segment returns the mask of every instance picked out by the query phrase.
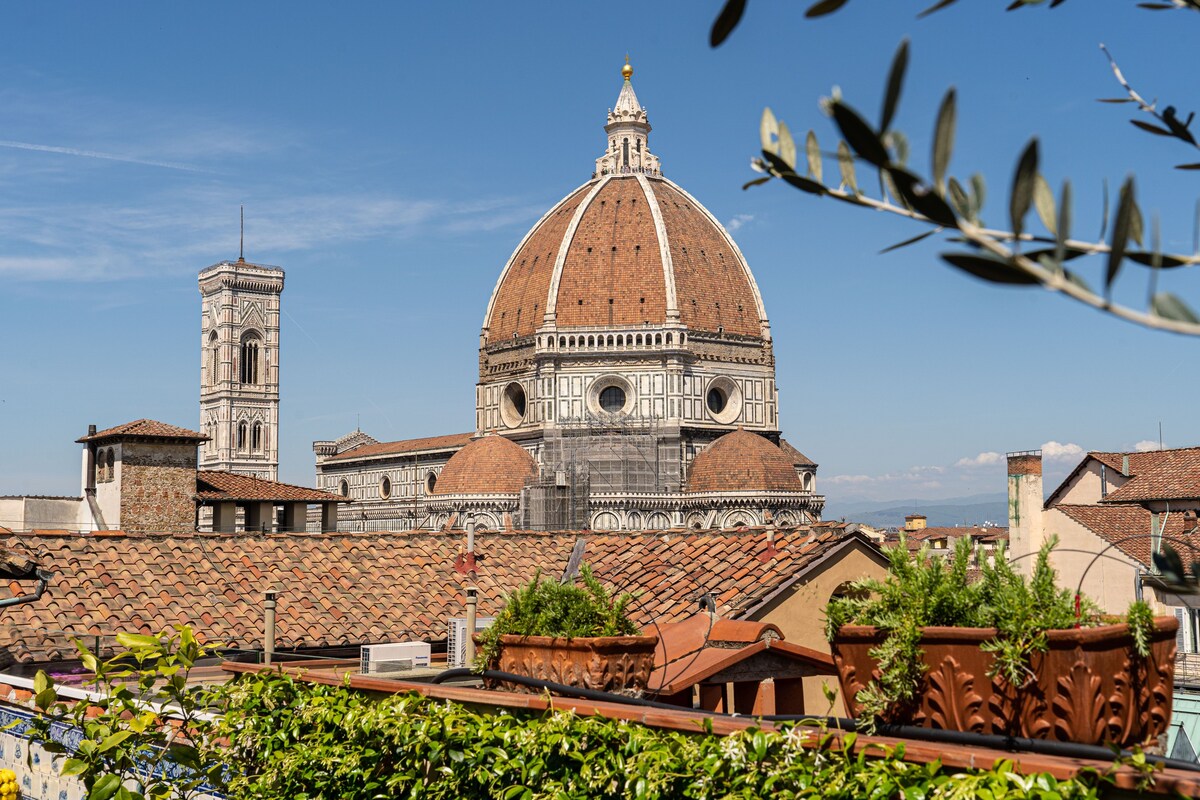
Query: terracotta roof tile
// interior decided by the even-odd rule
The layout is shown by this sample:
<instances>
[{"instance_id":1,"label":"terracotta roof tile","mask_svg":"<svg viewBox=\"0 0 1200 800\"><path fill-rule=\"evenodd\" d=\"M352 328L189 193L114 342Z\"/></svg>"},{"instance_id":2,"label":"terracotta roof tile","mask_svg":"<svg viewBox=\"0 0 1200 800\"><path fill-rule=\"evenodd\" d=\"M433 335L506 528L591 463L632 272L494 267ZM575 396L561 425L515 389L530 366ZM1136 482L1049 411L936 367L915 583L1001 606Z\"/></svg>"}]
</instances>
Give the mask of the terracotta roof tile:
<instances>
[{"instance_id":1,"label":"terracotta roof tile","mask_svg":"<svg viewBox=\"0 0 1200 800\"><path fill-rule=\"evenodd\" d=\"M526 450L503 436L491 434L473 440L452 456L443 468L436 482L433 495L489 494L514 494L521 491L527 479L537 477L537 465Z\"/></svg>"},{"instance_id":2,"label":"terracotta roof tile","mask_svg":"<svg viewBox=\"0 0 1200 800\"><path fill-rule=\"evenodd\" d=\"M197 471L197 495L200 499L219 501L263 501L350 502L346 497L314 489L287 484L224 471Z\"/></svg>"},{"instance_id":3,"label":"terracotta roof tile","mask_svg":"<svg viewBox=\"0 0 1200 800\"><path fill-rule=\"evenodd\" d=\"M712 593L721 616L736 617L802 572L832 547L851 537L842 525L822 525L775 533L774 557L761 558L770 552L765 532L559 533L477 533L479 560L476 575L457 573L454 562L466 541L462 534L416 532L357 534L255 534L129 535L114 531L105 536L66 534L37 537L6 536L0 543L15 551L31 551L39 564L57 571L41 601L10 607L0 619L0 666L73 655L72 638L128 631L156 633L169 624L192 624L211 643L234 648L261 648L262 592L268 584L279 589L278 646L353 645L420 638L444 639L450 617L462 616L467 585L480 588L479 614L494 615L508 592L531 579L537 571L556 578L565 568L577 539L585 539L585 560L594 566L599 577L617 590L641 592L631 611L641 626L679 620L694 612L699 596ZM748 573L740 584L729 576L744 568Z\"/></svg>"},{"instance_id":4,"label":"terracotta roof tile","mask_svg":"<svg viewBox=\"0 0 1200 800\"><path fill-rule=\"evenodd\" d=\"M1200 499L1200 447L1176 449L1129 454L1129 473L1134 477L1107 495L1102 502L1119 503L1134 501L1191 499Z\"/></svg>"},{"instance_id":5,"label":"terracotta roof tile","mask_svg":"<svg viewBox=\"0 0 1200 800\"><path fill-rule=\"evenodd\" d=\"M1151 559L1151 512L1142 506L1134 504L1088 505L1073 505L1061 504L1054 507L1143 565L1149 567ZM1195 546L1200 547L1200 534L1194 532L1195 520L1188 522L1186 535L1183 513L1170 513L1167 517L1163 535L1192 542ZM1175 550L1180 551L1185 561L1193 560L1184 547L1175 542ZM1047 534L1055 533L1048 525ZM1131 535L1138 538L1126 541Z\"/></svg>"},{"instance_id":6,"label":"terracotta roof tile","mask_svg":"<svg viewBox=\"0 0 1200 800\"><path fill-rule=\"evenodd\" d=\"M792 445L785 439L781 438L779 447L792 461L793 466L806 467L814 467L818 465Z\"/></svg>"},{"instance_id":7,"label":"terracotta roof tile","mask_svg":"<svg viewBox=\"0 0 1200 800\"><path fill-rule=\"evenodd\" d=\"M149 419L140 419L135 421L109 428L76 440L77 443L93 442L111 438L124 437L190 439L197 441L206 441L209 437L199 432Z\"/></svg>"},{"instance_id":8,"label":"terracotta roof tile","mask_svg":"<svg viewBox=\"0 0 1200 800\"><path fill-rule=\"evenodd\" d=\"M739 428L720 437L695 457L689 469L687 487L689 492L750 491L803 491L803 486L789 456L766 438Z\"/></svg>"},{"instance_id":9,"label":"terracotta roof tile","mask_svg":"<svg viewBox=\"0 0 1200 800\"><path fill-rule=\"evenodd\" d=\"M330 457L325 461L349 460L377 456L436 450L446 450L460 448L470 441L475 433L460 433L454 434L379 443L365 444Z\"/></svg>"}]
</instances>

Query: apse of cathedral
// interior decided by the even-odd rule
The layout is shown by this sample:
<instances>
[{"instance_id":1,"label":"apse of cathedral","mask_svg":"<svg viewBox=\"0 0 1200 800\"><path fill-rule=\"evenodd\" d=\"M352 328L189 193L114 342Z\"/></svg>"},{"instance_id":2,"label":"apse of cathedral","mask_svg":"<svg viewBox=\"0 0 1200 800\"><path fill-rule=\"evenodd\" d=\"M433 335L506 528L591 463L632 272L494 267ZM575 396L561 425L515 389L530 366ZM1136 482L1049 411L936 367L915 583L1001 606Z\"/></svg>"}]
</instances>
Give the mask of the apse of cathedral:
<instances>
[{"instance_id":1,"label":"apse of cathedral","mask_svg":"<svg viewBox=\"0 0 1200 800\"><path fill-rule=\"evenodd\" d=\"M603 150L588 181L550 208L519 242L501 272L485 308L480 339L474 432L383 443L358 430L335 441L314 442L318 487L353 498L341 511L343 529L455 528L549 530L630 530L804 523L819 519L824 500L814 489L817 465L781 438L771 330L762 297L747 262L727 230L691 195L663 175L660 159L651 149L651 125L631 83L633 68L625 62L619 95L604 124Z\"/></svg>"}]
</instances>

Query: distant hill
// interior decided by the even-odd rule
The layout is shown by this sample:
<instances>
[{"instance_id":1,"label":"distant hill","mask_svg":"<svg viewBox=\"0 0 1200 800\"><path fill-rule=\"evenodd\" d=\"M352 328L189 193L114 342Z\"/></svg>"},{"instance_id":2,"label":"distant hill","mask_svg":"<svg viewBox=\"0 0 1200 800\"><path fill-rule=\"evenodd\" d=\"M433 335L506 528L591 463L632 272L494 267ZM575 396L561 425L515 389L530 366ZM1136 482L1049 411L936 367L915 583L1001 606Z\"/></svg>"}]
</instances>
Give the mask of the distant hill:
<instances>
[{"instance_id":1,"label":"distant hill","mask_svg":"<svg viewBox=\"0 0 1200 800\"><path fill-rule=\"evenodd\" d=\"M849 499L843 502L833 501L827 505L822 517L828 520L840 519L844 517L847 521L860 522L876 527L902 527L906 515L917 513L926 515L928 526L949 527L960 525L981 525L985 523L1007 526L1007 497L1003 494L995 493L933 500L912 499L887 501L870 501Z\"/></svg>"}]
</instances>

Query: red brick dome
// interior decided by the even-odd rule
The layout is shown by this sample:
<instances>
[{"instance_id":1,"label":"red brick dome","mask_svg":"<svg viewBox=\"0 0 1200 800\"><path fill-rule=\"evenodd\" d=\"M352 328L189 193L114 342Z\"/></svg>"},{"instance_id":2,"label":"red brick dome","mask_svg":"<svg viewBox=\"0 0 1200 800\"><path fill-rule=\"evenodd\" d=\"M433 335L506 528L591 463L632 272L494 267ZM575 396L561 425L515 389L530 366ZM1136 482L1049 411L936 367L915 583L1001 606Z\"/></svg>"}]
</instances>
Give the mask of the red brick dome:
<instances>
[{"instance_id":1,"label":"red brick dome","mask_svg":"<svg viewBox=\"0 0 1200 800\"><path fill-rule=\"evenodd\" d=\"M537 476L537 465L526 450L503 436L489 434L471 441L449 459L437 480L432 495L491 494L516 494L524 487L526 479Z\"/></svg>"},{"instance_id":2,"label":"red brick dome","mask_svg":"<svg viewBox=\"0 0 1200 800\"><path fill-rule=\"evenodd\" d=\"M762 436L739 428L715 440L710 446L695 457L688 471L688 492L769 491L804 491L802 483L789 457L777 446Z\"/></svg>"},{"instance_id":3,"label":"red brick dome","mask_svg":"<svg viewBox=\"0 0 1200 800\"><path fill-rule=\"evenodd\" d=\"M598 176L560 201L529 231L507 263L492 294L484 322L485 342L500 342L530 335L550 319L558 328L623 326L680 322L693 330L768 337L767 319L758 289L747 263L725 228L699 203L673 182L656 176L623 174Z\"/></svg>"}]
</instances>

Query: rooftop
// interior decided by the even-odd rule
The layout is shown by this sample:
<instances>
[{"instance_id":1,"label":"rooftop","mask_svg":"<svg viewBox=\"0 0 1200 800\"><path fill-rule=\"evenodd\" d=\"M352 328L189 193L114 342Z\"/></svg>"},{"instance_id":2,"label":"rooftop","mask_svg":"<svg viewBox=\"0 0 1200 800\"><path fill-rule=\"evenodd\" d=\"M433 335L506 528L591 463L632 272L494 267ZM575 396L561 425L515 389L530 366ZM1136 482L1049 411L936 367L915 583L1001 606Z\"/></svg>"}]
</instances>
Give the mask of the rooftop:
<instances>
[{"instance_id":1,"label":"rooftop","mask_svg":"<svg viewBox=\"0 0 1200 800\"><path fill-rule=\"evenodd\" d=\"M467 585L479 587L479 615L495 613L504 595L537 574L562 575L578 540L597 575L617 590L641 592L631 609L638 624L674 622L695 611L697 598L711 594L721 617L739 617L766 602L829 554L857 542L874 549L866 538L834 523L769 532L761 529L624 533L476 533L476 573L462 571L463 534L422 532L340 534L262 533L145 535L108 531L85 535L51 531L0 539L11 550L27 553L42 566L56 571L41 602L10 607L0 619L0 665L73 658L72 638L123 631L156 633L175 624L190 623L212 643L233 648L260 648L263 592L268 587L279 590L278 646L283 649L445 638L450 617L462 616Z\"/></svg>"}]
</instances>

